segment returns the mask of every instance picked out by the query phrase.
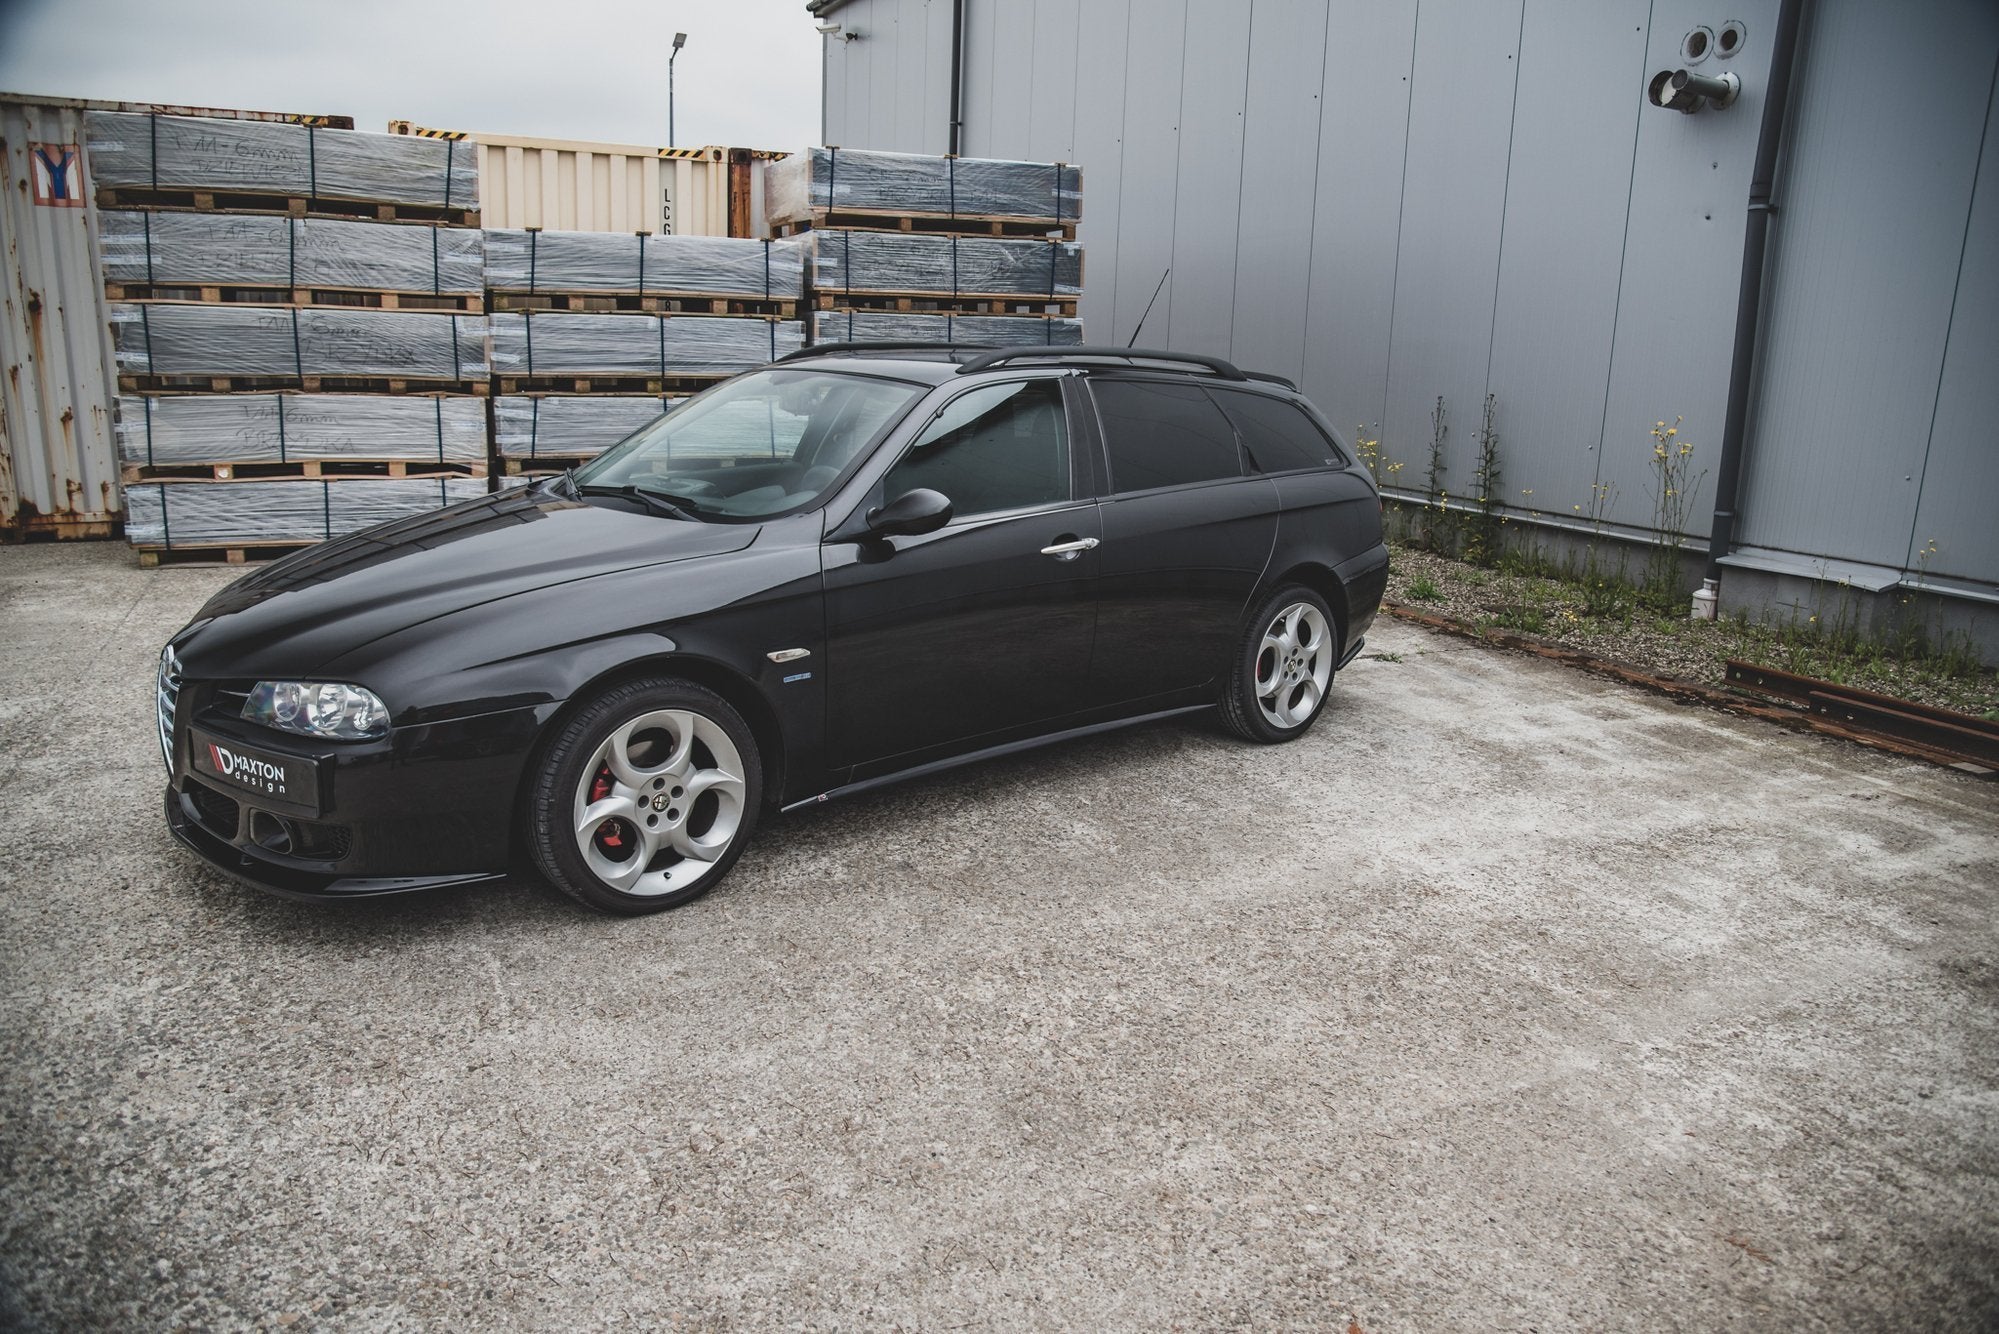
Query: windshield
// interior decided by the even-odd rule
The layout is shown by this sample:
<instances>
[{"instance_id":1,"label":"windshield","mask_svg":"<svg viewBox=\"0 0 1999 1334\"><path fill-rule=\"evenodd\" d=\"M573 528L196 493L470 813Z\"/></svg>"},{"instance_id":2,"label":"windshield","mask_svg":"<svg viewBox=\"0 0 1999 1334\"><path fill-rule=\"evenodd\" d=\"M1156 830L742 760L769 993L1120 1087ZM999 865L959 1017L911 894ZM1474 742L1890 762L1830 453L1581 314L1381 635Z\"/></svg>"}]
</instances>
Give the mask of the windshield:
<instances>
[{"instance_id":1,"label":"windshield","mask_svg":"<svg viewBox=\"0 0 1999 1334\"><path fill-rule=\"evenodd\" d=\"M864 376L803 369L772 368L739 377L696 396L578 470L573 480L585 494L634 490L670 501L670 509L698 518L747 519L768 517L804 506L820 498L856 458L926 390L923 386Z\"/></svg>"}]
</instances>

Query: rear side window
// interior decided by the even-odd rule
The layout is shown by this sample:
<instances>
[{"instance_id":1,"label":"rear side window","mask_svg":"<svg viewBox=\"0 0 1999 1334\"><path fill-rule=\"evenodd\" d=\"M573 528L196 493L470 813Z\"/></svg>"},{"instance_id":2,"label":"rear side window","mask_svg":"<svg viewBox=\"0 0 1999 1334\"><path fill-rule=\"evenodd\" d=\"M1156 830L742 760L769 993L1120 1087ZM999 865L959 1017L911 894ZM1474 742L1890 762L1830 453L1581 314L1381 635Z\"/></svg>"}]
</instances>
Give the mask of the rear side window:
<instances>
[{"instance_id":1,"label":"rear side window","mask_svg":"<svg viewBox=\"0 0 1999 1334\"><path fill-rule=\"evenodd\" d=\"M1233 426L1198 385L1093 378L1091 384L1105 436L1113 492L1130 492L1242 476L1242 464Z\"/></svg>"},{"instance_id":2,"label":"rear side window","mask_svg":"<svg viewBox=\"0 0 1999 1334\"><path fill-rule=\"evenodd\" d=\"M1265 395L1219 388L1212 391L1239 428L1255 468L1264 473L1344 466L1341 451L1302 409L1291 403Z\"/></svg>"}]
</instances>

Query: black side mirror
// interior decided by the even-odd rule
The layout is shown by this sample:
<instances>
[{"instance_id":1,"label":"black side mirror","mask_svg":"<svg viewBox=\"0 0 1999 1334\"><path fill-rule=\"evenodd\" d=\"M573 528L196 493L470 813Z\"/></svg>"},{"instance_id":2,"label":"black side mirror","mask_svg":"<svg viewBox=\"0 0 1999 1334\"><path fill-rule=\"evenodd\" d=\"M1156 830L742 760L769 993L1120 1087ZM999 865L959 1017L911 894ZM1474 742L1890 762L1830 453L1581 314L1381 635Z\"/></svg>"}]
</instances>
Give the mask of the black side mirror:
<instances>
[{"instance_id":1,"label":"black side mirror","mask_svg":"<svg viewBox=\"0 0 1999 1334\"><path fill-rule=\"evenodd\" d=\"M867 515L868 533L875 537L924 534L935 531L948 523L952 516L952 503L949 498L934 490L919 488L906 493L884 506L873 509Z\"/></svg>"}]
</instances>

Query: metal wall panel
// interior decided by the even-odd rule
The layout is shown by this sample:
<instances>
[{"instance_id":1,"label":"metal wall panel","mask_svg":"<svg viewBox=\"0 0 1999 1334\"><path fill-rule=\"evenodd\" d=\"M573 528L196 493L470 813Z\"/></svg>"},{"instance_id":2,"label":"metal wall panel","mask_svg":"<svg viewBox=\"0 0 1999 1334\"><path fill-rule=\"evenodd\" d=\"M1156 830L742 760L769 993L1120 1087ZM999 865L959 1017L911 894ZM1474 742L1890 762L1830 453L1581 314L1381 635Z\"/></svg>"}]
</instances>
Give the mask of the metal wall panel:
<instances>
[{"instance_id":1,"label":"metal wall panel","mask_svg":"<svg viewBox=\"0 0 1999 1334\"><path fill-rule=\"evenodd\" d=\"M1343 431L1363 423L1377 433L1386 410L1389 329L1392 320L1408 110L1414 70L1417 0L1340 0L1329 7L1310 255L1303 387Z\"/></svg>"},{"instance_id":2,"label":"metal wall panel","mask_svg":"<svg viewBox=\"0 0 1999 1334\"><path fill-rule=\"evenodd\" d=\"M1120 292L1116 255L1121 213L1122 150L1127 69L1127 34L1132 21L1132 0L1091 0L1082 7L1077 39L1073 161L1082 165L1084 204L1077 235L1085 250L1085 282L1080 311L1089 338L1109 338L1116 327L1116 309Z\"/></svg>"},{"instance_id":3,"label":"metal wall panel","mask_svg":"<svg viewBox=\"0 0 1999 1334\"><path fill-rule=\"evenodd\" d=\"M1573 516L1577 504L1587 507L1601 437L1636 139L1641 113L1664 114L1644 103L1647 0L1530 0L1521 39L1521 92L1514 109L1488 391L1496 396L1496 428L1501 444L1501 474L1494 501L1525 511ZM1454 414L1468 449L1480 406L1467 402Z\"/></svg>"},{"instance_id":4,"label":"metal wall panel","mask_svg":"<svg viewBox=\"0 0 1999 1334\"><path fill-rule=\"evenodd\" d=\"M1240 222L1234 259L1230 342L1224 353L1242 366L1299 379L1304 371L1304 350L1320 120L1329 11L1323 0L1258 0L1250 27L1240 191Z\"/></svg>"},{"instance_id":5,"label":"metal wall panel","mask_svg":"<svg viewBox=\"0 0 1999 1334\"><path fill-rule=\"evenodd\" d=\"M1195 58L1185 62L1180 87L1178 189L1173 221L1172 279L1162 301L1164 345L1188 351L1226 356L1232 336L1236 273L1236 242L1242 206L1242 176L1250 29L1247 0L1188 0L1184 33L1196 44Z\"/></svg>"},{"instance_id":6,"label":"metal wall panel","mask_svg":"<svg viewBox=\"0 0 1999 1334\"><path fill-rule=\"evenodd\" d=\"M112 417L115 377L102 280L96 262L96 220L80 107L0 101L0 157L4 157L4 199L0 199L0 237L4 237L7 271L0 335L0 436L0 530L51 532L64 536L106 535L121 506ZM59 173L38 169L32 156L35 145L46 145ZM63 171L64 151L76 152Z\"/></svg>"},{"instance_id":7,"label":"metal wall panel","mask_svg":"<svg viewBox=\"0 0 1999 1334\"><path fill-rule=\"evenodd\" d=\"M987 109L983 122L968 128L967 154L971 156L999 156L996 146L1001 140L1016 147L1006 155L1025 158L1033 111L1032 65L1036 30L1036 7L1031 2L973 6L991 12L991 30L984 43L969 49L968 56L977 53Z\"/></svg>"},{"instance_id":8,"label":"metal wall panel","mask_svg":"<svg viewBox=\"0 0 1999 1334\"><path fill-rule=\"evenodd\" d=\"M1082 308L1097 341L1126 341L1169 264L1173 272L1142 340L1216 352L1299 378L1337 423L1379 428L1406 486L1419 486L1436 394L1451 405L1450 485L1468 483L1482 394L1497 394L1507 504L1572 519L1597 484L1609 489L1608 530L1642 537L1654 521L1651 423L1678 415L1703 473L1719 461L1749 184L1779 0L1510 0L1156 0L968 0L967 152L1079 162L1087 195L1081 237L1091 255ZM1983 0L1885 10L1864 0L1817 0L1809 6L1780 181L1740 530L1750 562L1783 548L1795 570L1826 556L1999 586L1999 462L1988 423L1998 417L1999 199L1988 120L1999 53L1999 13ZM1681 66L1684 35L1732 18L1747 24L1743 51L1702 68L1736 73L1745 90L1733 108L1684 117L1644 105L1648 75ZM926 40L933 77L948 79L950 48L934 9ZM1711 521L1711 483L1690 496L1686 532L1698 544ZM853 0L840 17L861 25L896 0ZM834 122L827 135L861 145L865 117ZM859 76L861 54L836 51L842 81ZM916 147L890 136L866 146Z\"/></svg>"},{"instance_id":9,"label":"metal wall panel","mask_svg":"<svg viewBox=\"0 0 1999 1334\"><path fill-rule=\"evenodd\" d=\"M1988 594L1999 593L1999 373L1999 204L1999 100L1989 99L1984 139L1932 425L1922 473L1920 500L1905 559L1908 568L1925 577L1948 577L1979 582ZM1933 542L1934 555L1924 554Z\"/></svg>"},{"instance_id":10,"label":"metal wall panel","mask_svg":"<svg viewBox=\"0 0 1999 1334\"><path fill-rule=\"evenodd\" d=\"M1926 441L1930 434L1999 42L1999 10L1985 0L1942 0L1890 16L1866 0L1821 0L1806 31L1802 87L1779 189L1771 282L1777 298L1766 319L1755 430L1745 478L1743 543L1899 569L1907 558ZM1857 96L1862 87L1896 90L1892 97Z\"/></svg>"},{"instance_id":11,"label":"metal wall panel","mask_svg":"<svg viewBox=\"0 0 1999 1334\"><path fill-rule=\"evenodd\" d=\"M1094 341L1128 343L1140 325L1145 307L1172 263L1174 251L1173 224L1179 188L1180 97L1186 0L1145 0L1132 11L1125 62L1124 141L1120 164L1122 179L1115 240L1109 260L1116 273L1116 300L1109 326L1086 324ZM1168 298L1163 293L1146 327L1145 341L1165 339L1163 312ZM1089 262L1086 251L1086 289L1106 265ZM1087 223L1095 206L1086 194L1083 213ZM1090 190L1091 168L1083 164L1085 191Z\"/></svg>"},{"instance_id":12,"label":"metal wall panel","mask_svg":"<svg viewBox=\"0 0 1999 1334\"><path fill-rule=\"evenodd\" d=\"M1074 162L1078 43L1083 0L1034 0L1026 158L1036 161Z\"/></svg>"},{"instance_id":13,"label":"metal wall panel","mask_svg":"<svg viewBox=\"0 0 1999 1334\"><path fill-rule=\"evenodd\" d=\"M1743 93L1729 110L1683 115L1646 105L1641 107L1602 442L1593 481L1610 489L1606 519L1640 532L1653 521L1651 426L1683 415L1682 432L1696 444L1695 467L1711 474L1690 503L1689 529L1704 537L1711 519L1713 465L1718 458L1729 376L1748 196L1768 70L1776 0L1737 0L1727 14L1718 13L1709 0L1655 0L1644 71L1679 68L1681 41L1691 28L1739 17L1747 26L1747 43L1727 65L1743 82ZM1631 96L1643 99L1642 81Z\"/></svg>"},{"instance_id":14,"label":"metal wall panel","mask_svg":"<svg viewBox=\"0 0 1999 1334\"><path fill-rule=\"evenodd\" d=\"M1403 485L1418 485L1427 463L1433 406L1441 394L1449 415L1444 484L1453 495L1464 493L1470 469L1471 439L1486 381L1507 178L1508 145L1515 94L1522 12L1520 1L1430 0L1419 9L1413 87L1410 103L1393 317L1389 340L1388 396L1381 437L1384 455L1405 463Z\"/></svg>"}]
</instances>

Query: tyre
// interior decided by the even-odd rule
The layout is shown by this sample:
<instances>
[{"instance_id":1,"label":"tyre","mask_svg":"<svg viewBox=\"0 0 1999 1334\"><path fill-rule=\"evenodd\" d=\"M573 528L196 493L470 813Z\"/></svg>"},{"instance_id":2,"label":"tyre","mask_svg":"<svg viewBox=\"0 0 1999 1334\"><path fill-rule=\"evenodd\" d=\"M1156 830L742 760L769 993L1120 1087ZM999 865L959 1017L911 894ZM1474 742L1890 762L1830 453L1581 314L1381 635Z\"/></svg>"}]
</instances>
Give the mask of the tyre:
<instances>
[{"instance_id":1,"label":"tyre","mask_svg":"<svg viewBox=\"0 0 1999 1334\"><path fill-rule=\"evenodd\" d=\"M753 832L762 797L763 772L753 735L739 714L721 696L689 682L653 677L616 685L564 723L541 755L528 789L528 846L536 867L557 888L592 908L612 914L639 915L679 906L707 892L729 871Z\"/></svg>"},{"instance_id":2,"label":"tyre","mask_svg":"<svg viewBox=\"0 0 1999 1334\"><path fill-rule=\"evenodd\" d=\"M1281 588L1268 597L1250 619L1225 686L1219 710L1228 729L1245 739L1267 745L1293 740L1307 732L1325 705L1340 650L1338 626L1325 600L1309 589L1294 585Z\"/></svg>"}]
</instances>

